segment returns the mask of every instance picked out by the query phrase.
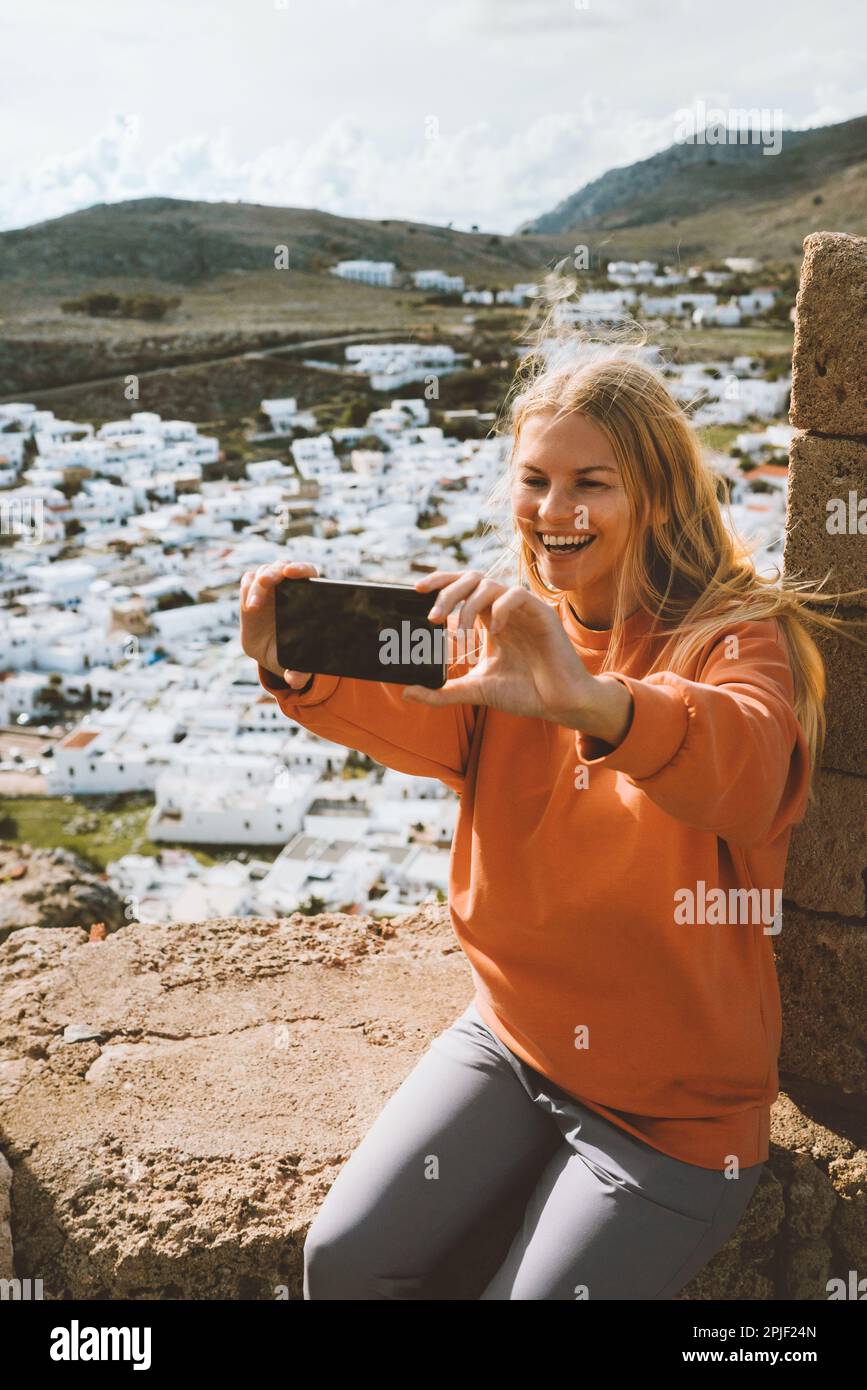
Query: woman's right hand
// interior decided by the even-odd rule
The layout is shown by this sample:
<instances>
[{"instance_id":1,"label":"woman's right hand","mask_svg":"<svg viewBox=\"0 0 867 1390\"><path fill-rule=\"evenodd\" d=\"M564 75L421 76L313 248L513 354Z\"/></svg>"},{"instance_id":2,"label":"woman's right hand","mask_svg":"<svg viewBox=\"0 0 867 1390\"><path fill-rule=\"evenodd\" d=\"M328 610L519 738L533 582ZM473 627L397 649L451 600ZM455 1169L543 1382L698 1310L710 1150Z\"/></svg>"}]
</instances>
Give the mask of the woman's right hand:
<instances>
[{"instance_id":1,"label":"woman's right hand","mask_svg":"<svg viewBox=\"0 0 867 1390\"><path fill-rule=\"evenodd\" d=\"M246 572L242 577L240 587L240 638L243 651L249 656L275 675L281 677L293 689L300 689L310 677L310 673L282 670L278 658L276 641L274 588L285 579L303 579L319 576L315 565L301 562L274 562Z\"/></svg>"}]
</instances>

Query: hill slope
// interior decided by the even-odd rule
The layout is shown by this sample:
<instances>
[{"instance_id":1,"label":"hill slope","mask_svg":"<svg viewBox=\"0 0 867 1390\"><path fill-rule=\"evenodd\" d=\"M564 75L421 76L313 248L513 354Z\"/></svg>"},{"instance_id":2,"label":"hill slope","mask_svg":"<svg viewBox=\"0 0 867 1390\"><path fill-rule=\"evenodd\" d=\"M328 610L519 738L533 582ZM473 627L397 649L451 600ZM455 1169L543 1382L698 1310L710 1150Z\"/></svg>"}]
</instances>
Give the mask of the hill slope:
<instances>
[{"instance_id":1,"label":"hill slope","mask_svg":"<svg viewBox=\"0 0 867 1390\"><path fill-rule=\"evenodd\" d=\"M545 255L554 255L560 246L547 239L541 247L535 238L459 232L446 227L388 219L376 220L345 218L311 209L285 208L243 203L210 203L167 198L144 198L112 204L101 204L25 228L0 233L0 280L38 283L44 276L73 282L108 278L164 281L176 285L196 285L230 271L272 271L277 245L288 246L290 269L324 272L339 259L365 258L394 261L399 269L441 268L451 273L509 284L519 272L526 279Z\"/></svg>"},{"instance_id":2,"label":"hill slope","mask_svg":"<svg viewBox=\"0 0 867 1390\"><path fill-rule=\"evenodd\" d=\"M823 226L862 235L867 227L867 116L808 131L784 132L779 155L765 155L760 144L675 144L659 154L626 167L611 170L517 230L552 236L606 237L622 254L666 256L677 243L692 255L750 254L782 260L801 255L803 237Z\"/></svg>"}]
</instances>

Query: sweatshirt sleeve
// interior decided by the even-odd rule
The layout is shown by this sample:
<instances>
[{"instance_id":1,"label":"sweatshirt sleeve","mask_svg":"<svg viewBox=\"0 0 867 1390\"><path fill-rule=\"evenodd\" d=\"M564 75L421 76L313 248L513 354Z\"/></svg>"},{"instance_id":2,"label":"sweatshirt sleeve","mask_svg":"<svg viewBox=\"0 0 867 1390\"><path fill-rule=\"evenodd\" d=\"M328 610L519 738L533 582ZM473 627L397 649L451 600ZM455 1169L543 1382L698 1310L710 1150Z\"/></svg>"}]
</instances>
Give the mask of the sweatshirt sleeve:
<instances>
[{"instance_id":1,"label":"sweatshirt sleeve","mask_svg":"<svg viewBox=\"0 0 867 1390\"><path fill-rule=\"evenodd\" d=\"M793 709L793 681L788 655L775 619L737 624L713 642L694 681L673 672L655 672L642 679L611 671L630 691L633 701L632 721L622 741L615 747L579 732L575 735L577 757L586 765L621 772L668 814L698 829L710 831L733 844L749 849L770 841L805 814L810 772L808 744Z\"/></svg>"},{"instance_id":2,"label":"sweatshirt sleeve","mask_svg":"<svg viewBox=\"0 0 867 1390\"><path fill-rule=\"evenodd\" d=\"M301 692L293 692L282 680L257 663L259 682L273 695L284 714L320 737L368 755L385 766L404 773L435 778L461 794L479 707L463 704L435 707L402 700L403 685L319 674L315 674ZM463 660L450 664L447 675L452 678L465 673L467 663Z\"/></svg>"}]
</instances>

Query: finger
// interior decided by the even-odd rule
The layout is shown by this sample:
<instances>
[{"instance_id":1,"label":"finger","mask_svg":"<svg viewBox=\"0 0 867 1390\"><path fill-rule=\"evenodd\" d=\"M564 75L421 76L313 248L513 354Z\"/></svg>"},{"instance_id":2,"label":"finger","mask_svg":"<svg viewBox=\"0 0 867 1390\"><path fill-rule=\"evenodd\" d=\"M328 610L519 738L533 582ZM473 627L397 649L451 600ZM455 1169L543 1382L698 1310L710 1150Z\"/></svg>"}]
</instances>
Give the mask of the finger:
<instances>
[{"instance_id":1,"label":"finger","mask_svg":"<svg viewBox=\"0 0 867 1390\"><path fill-rule=\"evenodd\" d=\"M257 607L264 603L269 591L286 578L297 577L295 578L308 577L301 571L316 573L315 566L299 562L275 562L269 565L260 566L255 573L251 592L248 601L248 607Z\"/></svg>"},{"instance_id":2,"label":"finger","mask_svg":"<svg viewBox=\"0 0 867 1390\"><path fill-rule=\"evenodd\" d=\"M285 670L283 673L283 679L291 688L296 689L302 687L310 677L310 673L304 673L295 671Z\"/></svg>"},{"instance_id":3,"label":"finger","mask_svg":"<svg viewBox=\"0 0 867 1390\"><path fill-rule=\"evenodd\" d=\"M317 568L314 564L307 562L291 562L287 561L282 563L281 567L284 571L289 570L296 573L305 572L314 577L318 577L318 572Z\"/></svg>"},{"instance_id":4,"label":"finger","mask_svg":"<svg viewBox=\"0 0 867 1390\"><path fill-rule=\"evenodd\" d=\"M260 583L263 573L267 570L268 566L264 565L260 565L253 572L253 577L247 593L247 607L252 608L258 606L263 600L265 591L261 588Z\"/></svg>"},{"instance_id":5,"label":"finger","mask_svg":"<svg viewBox=\"0 0 867 1390\"><path fill-rule=\"evenodd\" d=\"M443 584L460 577L463 571L454 571L450 572L438 570L426 575L416 581L414 586L418 592L425 592L432 588L438 588Z\"/></svg>"},{"instance_id":6,"label":"finger","mask_svg":"<svg viewBox=\"0 0 867 1390\"><path fill-rule=\"evenodd\" d=\"M510 594L508 589L498 597L491 606L489 617L489 630L492 635L501 631L507 622L514 605Z\"/></svg>"},{"instance_id":7,"label":"finger","mask_svg":"<svg viewBox=\"0 0 867 1390\"><path fill-rule=\"evenodd\" d=\"M240 594L241 605L242 609L247 609L251 607L251 595L254 591L253 587L256 581L256 573L253 571L245 575L242 580Z\"/></svg>"},{"instance_id":8,"label":"finger","mask_svg":"<svg viewBox=\"0 0 867 1390\"><path fill-rule=\"evenodd\" d=\"M459 620L460 625L468 631L472 630L473 625L477 617L483 620L490 617L487 611L505 595L506 589L502 584L490 579L483 579L468 599L464 603L460 613Z\"/></svg>"},{"instance_id":9,"label":"finger","mask_svg":"<svg viewBox=\"0 0 867 1390\"><path fill-rule=\"evenodd\" d=\"M443 686L436 689L415 685L407 685L402 692L402 698L408 702L425 704L433 706L442 706L462 703L483 704L481 682L475 676L466 676L445 682Z\"/></svg>"},{"instance_id":10,"label":"finger","mask_svg":"<svg viewBox=\"0 0 867 1390\"><path fill-rule=\"evenodd\" d=\"M542 637L548 632L556 639L555 634L566 635L555 609L526 590L517 586L512 586L505 589L492 605L489 614L482 616L487 617L490 633L501 633L507 624L516 619L521 627Z\"/></svg>"},{"instance_id":11,"label":"finger","mask_svg":"<svg viewBox=\"0 0 867 1390\"><path fill-rule=\"evenodd\" d=\"M308 575L316 575L317 571L314 565L304 562L276 561L260 569L259 576L263 581L275 584L281 582L286 577L299 577Z\"/></svg>"},{"instance_id":12,"label":"finger","mask_svg":"<svg viewBox=\"0 0 867 1390\"><path fill-rule=\"evenodd\" d=\"M441 589L428 615L431 620L446 617L460 600L470 594L483 579L480 573L476 571L470 571L459 575L454 581L447 584L445 588Z\"/></svg>"}]
</instances>

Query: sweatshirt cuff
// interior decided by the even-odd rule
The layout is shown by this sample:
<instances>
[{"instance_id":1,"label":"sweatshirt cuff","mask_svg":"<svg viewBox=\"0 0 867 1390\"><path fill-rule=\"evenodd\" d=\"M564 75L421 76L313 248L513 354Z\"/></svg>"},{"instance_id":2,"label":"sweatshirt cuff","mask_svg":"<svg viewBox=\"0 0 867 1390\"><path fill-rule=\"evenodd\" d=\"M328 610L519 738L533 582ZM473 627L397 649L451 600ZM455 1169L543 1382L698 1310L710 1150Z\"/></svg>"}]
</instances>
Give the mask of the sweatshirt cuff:
<instances>
[{"instance_id":1,"label":"sweatshirt cuff","mask_svg":"<svg viewBox=\"0 0 867 1390\"><path fill-rule=\"evenodd\" d=\"M636 780L647 779L657 774L676 756L687 736L690 714L684 695L672 686L659 684L609 671L630 690L633 702L633 714L630 726L621 742L613 748L604 741L577 731L575 736L576 752L580 761L590 766L599 766L622 772Z\"/></svg>"},{"instance_id":2,"label":"sweatshirt cuff","mask_svg":"<svg viewBox=\"0 0 867 1390\"><path fill-rule=\"evenodd\" d=\"M257 663L258 678L263 687L275 696L282 709L288 705L305 707L321 703L332 695L341 677L314 673L300 690L294 690L279 676Z\"/></svg>"}]
</instances>

